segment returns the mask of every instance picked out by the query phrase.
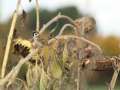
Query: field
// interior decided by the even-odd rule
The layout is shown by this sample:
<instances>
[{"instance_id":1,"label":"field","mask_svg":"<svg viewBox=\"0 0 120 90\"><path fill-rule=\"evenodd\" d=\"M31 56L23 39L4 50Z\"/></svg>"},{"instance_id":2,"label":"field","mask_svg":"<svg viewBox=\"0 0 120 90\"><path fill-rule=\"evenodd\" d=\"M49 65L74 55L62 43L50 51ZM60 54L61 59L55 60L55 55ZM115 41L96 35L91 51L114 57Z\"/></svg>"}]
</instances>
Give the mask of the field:
<instances>
[{"instance_id":1,"label":"field","mask_svg":"<svg viewBox=\"0 0 120 90\"><path fill-rule=\"evenodd\" d=\"M59 12L48 20L41 22L42 19L47 17L45 17L45 11L42 13L43 17L40 17L41 13L40 12L39 4L38 0L36 0L36 5L35 12L33 11L35 14L35 23L33 18L27 18L30 20L26 20L28 14L23 10L21 15L18 14L20 9L21 1L22 0L18 0L15 11L11 20L5 26L0 24L0 49L1 53L0 60L1 71L0 86L0 90L120 90L120 79L119 75L120 67L120 57L119 53L120 53L119 43L120 41L118 37L111 36L106 38L99 35L95 32L96 26L96 21L93 17L89 16L83 16L78 18L74 17L74 19L66 14L62 14L61 10L58 9ZM34 24L36 29L31 28ZM70 8L70 12L74 8ZM22 31L21 29L22 26ZM19 31L19 36L18 34Z\"/></svg>"}]
</instances>

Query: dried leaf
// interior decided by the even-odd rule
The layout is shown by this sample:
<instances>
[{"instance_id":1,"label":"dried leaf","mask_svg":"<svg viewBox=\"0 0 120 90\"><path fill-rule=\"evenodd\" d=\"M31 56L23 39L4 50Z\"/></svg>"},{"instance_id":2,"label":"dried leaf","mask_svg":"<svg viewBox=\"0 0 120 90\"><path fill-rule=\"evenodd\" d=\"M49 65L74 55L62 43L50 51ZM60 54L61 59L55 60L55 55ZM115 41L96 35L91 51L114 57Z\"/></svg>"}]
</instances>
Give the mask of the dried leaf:
<instances>
[{"instance_id":1,"label":"dried leaf","mask_svg":"<svg viewBox=\"0 0 120 90\"><path fill-rule=\"evenodd\" d=\"M33 69L29 68L28 69L26 76L28 86L32 86L33 75L32 74L32 70Z\"/></svg>"},{"instance_id":2,"label":"dried leaf","mask_svg":"<svg viewBox=\"0 0 120 90\"><path fill-rule=\"evenodd\" d=\"M40 82L39 89L42 90L46 90L47 85L48 83L48 79L46 74L44 70L42 70L42 72Z\"/></svg>"},{"instance_id":3,"label":"dried leaf","mask_svg":"<svg viewBox=\"0 0 120 90\"><path fill-rule=\"evenodd\" d=\"M27 82L27 86L28 84L29 89L35 89L35 90L39 88L40 87L38 87L41 74L41 68L40 67L36 65L37 66L29 66L28 69L26 76Z\"/></svg>"},{"instance_id":4,"label":"dried leaf","mask_svg":"<svg viewBox=\"0 0 120 90\"><path fill-rule=\"evenodd\" d=\"M54 54L52 58L54 60L51 61L50 70L51 73L54 78L59 79L61 78L62 74L62 69L60 65L57 60L56 54Z\"/></svg>"},{"instance_id":5,"label":"dried leaf","mask_svg":"<svg viewBox=\"0 0 120 90\"><path fill-rule=\"evenodd\" d=\"M17 31L16 27L14 30L13 37L14 38L18 38Z\"/></svg>"},{"instance_id":6,"label":"dried leaf","mask_svg":"<svg viewBox=\"0 0 120 90\"><path fill-rule=\"evenodd\" d=\"M67 48L67 44L66 42L64 47L63 54L63 65L68 59L68 52Z\"/></svg>"},{"instance_id":7,"label":"dried leaf","mask_svg":"<svg viewBox=\"0 0 120 90\"><path fill-rule=\"evenodd\" d=\"M52 61L51 68L51 73L54 78L59 79L62 75L62 70L59 64L55 61L53 63Z\"/></svg>"},{"instance_id":8,"label":"dried leaf","mask_svg":"<svg viewBox=\"0 0 120 90\"><path fill-rule=\"evenodd\" d=\"M25 20L27 16L27 14L25 10L23 8L22 15L22 21L26 21Z\"/></svg>"},{"instance_id":9,"label":"dried leaf","mask_svg":"<svg viewBox=\"0 0 120 90\"><path fill-rule=\"evenodd\" d=\"M45 56L44 57L46 61L49 59L50 48L48 46L44 46L46 47L43 47L41 52L41 56Z\"/></svg>"}]
</instances>

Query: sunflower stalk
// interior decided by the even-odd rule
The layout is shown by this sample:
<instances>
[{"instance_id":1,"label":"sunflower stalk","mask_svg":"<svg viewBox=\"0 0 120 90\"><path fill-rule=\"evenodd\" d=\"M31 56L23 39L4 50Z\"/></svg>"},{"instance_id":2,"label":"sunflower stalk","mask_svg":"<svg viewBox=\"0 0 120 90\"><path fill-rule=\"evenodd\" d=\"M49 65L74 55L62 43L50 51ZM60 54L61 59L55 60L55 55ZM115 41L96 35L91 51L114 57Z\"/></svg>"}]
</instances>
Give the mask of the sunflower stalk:
<instances>
[{"instance_id":1,"label":"sunflower stalk","mask_svg":"<svg viewBox=\"0 0 120 90\"><path fill-rule=\"evenodd\" d=\"M10 50L11 44L13 37L14 32L17 19L18 15L19 7L20 9L21 0L18 0L15 12L14 13L11 25L8 37L7 42L7 43L4 56L2 67L1 74L1 78L4 78L6 70L6 66L8 61L8 58Z\"/></svg>"},{"instance_id":2,"label":"sunflower stalk","mask_svg":"<svg viewBox=\"0 0 120 90\"><path fill-rule=\"evenodd\" d=\"M40 6L39 8L39 0L36 0L36 31L39 32L40 25L40 21L39 10Z\"/></svg>"}]
</instances>

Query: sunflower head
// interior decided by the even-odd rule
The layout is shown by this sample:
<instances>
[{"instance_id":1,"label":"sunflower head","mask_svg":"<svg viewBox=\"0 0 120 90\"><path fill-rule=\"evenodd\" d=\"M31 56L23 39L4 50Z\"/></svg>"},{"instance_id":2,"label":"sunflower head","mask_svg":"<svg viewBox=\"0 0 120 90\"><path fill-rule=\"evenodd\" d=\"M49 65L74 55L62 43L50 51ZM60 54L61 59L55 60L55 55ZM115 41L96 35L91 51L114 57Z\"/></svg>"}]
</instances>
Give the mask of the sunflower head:
<instances>
[{"instance_id":1,"label":"sunflower head","mask_svg":"<svg viewBox=\"0 0 120 90\"><path fill-rule=\"evenodd\" d=\"M30 52L32 47L32 43L28 40L22 39L23 38L18 38L14 40L13 46L14 50L14 53L22 56L22 57L26 57Z\"/></svg>"}]
</instances>

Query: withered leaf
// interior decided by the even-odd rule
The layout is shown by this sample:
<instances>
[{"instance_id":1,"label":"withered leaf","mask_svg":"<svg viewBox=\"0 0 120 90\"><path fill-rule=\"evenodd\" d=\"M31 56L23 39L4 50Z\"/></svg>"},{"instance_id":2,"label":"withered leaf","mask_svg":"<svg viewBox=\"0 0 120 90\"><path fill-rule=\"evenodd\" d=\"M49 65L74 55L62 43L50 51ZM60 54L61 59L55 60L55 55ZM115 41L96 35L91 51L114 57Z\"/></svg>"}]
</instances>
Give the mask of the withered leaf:
<instances>
[{"instance_id":1,"label":"withered leaf","mask_svg":"<svg viewBox=\"0 0 120 90\"><path fill-rule=\"evenodd\" d=\"M27 14L25 10L23 8L22 15L22 20L25 20L27 16Z\"/></svg>"},{"instance_id":2,"label":"withered leaf","mask_svg":"<svg viewBox=\"0 0 120 90\"><path fill-rule=\"evenodd\" d=\"M65 63L67 61L68 57L68 52L67 48L67 44L66 42L64 47L63 54L63 63Z\"/></svg>"},{"instance_id":3,"label":"withered leaf","mask_svg":"<svg viewBox=\"0 0 120 90\"><path fill-rule=\"evenodd\" d=\"M39 90L46 90L47 85L48 81L48 80L47 76L44 70L42 70L40 82L39 88L41 89Z\"/></svg>"}]
</instances>

